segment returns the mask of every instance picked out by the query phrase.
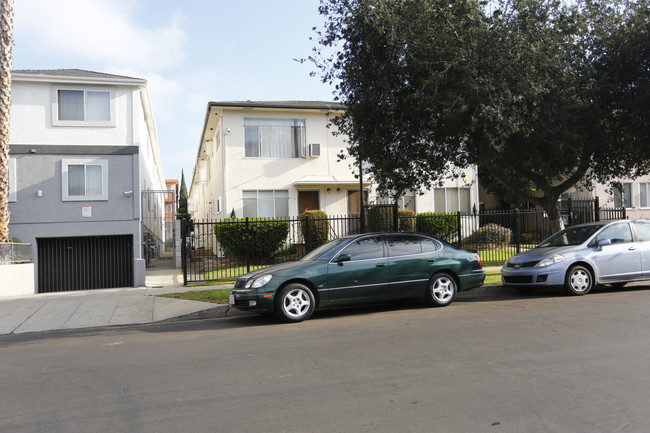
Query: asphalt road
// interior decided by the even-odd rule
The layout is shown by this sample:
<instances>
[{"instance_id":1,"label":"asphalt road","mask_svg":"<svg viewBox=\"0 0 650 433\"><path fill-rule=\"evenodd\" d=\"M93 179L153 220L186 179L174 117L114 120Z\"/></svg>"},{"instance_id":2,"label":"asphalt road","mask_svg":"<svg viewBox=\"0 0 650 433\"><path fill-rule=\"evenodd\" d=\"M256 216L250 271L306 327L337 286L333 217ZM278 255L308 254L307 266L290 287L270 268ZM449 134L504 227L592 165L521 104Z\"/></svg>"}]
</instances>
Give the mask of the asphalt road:
<instances>
[{"instance_id":1,"label":"asphalt road","mask_svg":"<svg viewBox=\"0 0 650 433\"><path fill-rule=\"evenodd\" d=\"M585 297L569 297L553 291L522 295L500 288L484 289L471 295L462 295L448 308L432 309L413 303L320 312L301 324L280 324L270 317L255 316L149 326L0 336L0 432L498 432L641 432L650 430L650 286L619 290L598 288Z\"/></svg>"}]
</instances>

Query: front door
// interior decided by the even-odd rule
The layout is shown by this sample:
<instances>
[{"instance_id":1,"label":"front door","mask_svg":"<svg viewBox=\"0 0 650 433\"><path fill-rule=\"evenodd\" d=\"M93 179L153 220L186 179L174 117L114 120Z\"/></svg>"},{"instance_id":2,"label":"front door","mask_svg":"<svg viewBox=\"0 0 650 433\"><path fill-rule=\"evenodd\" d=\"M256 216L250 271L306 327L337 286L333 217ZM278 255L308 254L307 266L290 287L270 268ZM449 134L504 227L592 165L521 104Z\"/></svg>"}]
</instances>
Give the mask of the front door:
<instances>
[{"instance_id":1,"label":"front door","mask_svg":"<svg viewBox=\"0 0 650 433\"><path fill-rule=\"evenodd\" d=\"M299 215L302 215L305 211L310 210L319 210L319 195L318 191L298 191L298 197Z\"/></svg>"},{"instance_id":2,"label":"front door","mask_svg":"<svg viewBox=\"0 0 650 433\"><path fill-rule=\"evenodd\" d=\"M343 250L340 254L349 254L351 260L338 263L333 262L328 265L328 295L331 301L338 302L352 302L366 300L370 298L379 298L386 297L388 292L388 269L383 238L382 236L369 236L355 241Z\"/></svg>"},{"instance_id":3,"label":"front door","mask_svg":"<svg viewBox=\"0 0 650 433\"><path fill-rule=\"evenodd\" d=\"M600 273L600 281L606 282L608 280L625 280L632 281L636 279L641 279L643 274L641 263L641 252L639 243L633 241L632 235L628 222L611 225L598 234L597 240L608 239L611 241L611 245L606 245L594 254L593 258L597 266Z\"/></svg>"}]
</instances>

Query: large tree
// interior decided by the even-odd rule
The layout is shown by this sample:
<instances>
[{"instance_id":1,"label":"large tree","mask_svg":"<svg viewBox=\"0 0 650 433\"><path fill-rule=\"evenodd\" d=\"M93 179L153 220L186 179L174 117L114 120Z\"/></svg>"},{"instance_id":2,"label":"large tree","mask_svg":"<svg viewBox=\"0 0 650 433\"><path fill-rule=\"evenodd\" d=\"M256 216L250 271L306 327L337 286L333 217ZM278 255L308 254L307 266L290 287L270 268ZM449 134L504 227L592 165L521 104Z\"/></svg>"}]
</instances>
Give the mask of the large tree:
<instances>
[{"instance_id":1,"label":"large tree","mask_svg":"<svg viewBox=\"0 0 650 433\"><path fill-rule=\"evenodd\" d=\"M611 88L612 64L623 61L612 54L612 46L629 40L631 31L641 39L635 47L638 57L624 59L642 72L648 69L638 62L647 62L638 46L647 46L647 41L638 29L647 23L647 0L640 0L629 5L615 0L566 4L553 0L506 0L487 4L474 0L321 0L321 13L327 18L312 59L321 69L323 80L337 83L336 97L349 108L335 123L349 138L348 154L367 163L381 188L399 193L407 189L429 188L447 177L472 164L518 198L536 203L548 212L553 230L562 227L556 203L561 194L579 181L588 184L593 177L603 182L613 177L646 172L650 163L650 146L639 146L639 121L648 117L648 110L635 110L636 116L625 116L615 110L623 95L633 93L627 85ZM626 137L621 136L620 129L625 127ZM640 23L631 29L630 22Z\"/></svg>"},{"instance_id":2,"label":"large tree","mask_svg":"<svg viewBox=\"0 0 650 433\"><path fill-rule=\"evenodd\" d=\"M13 26L14 4L13 0L0 0L0 114L0 242L9 242L9 204L8 200L9 192L8 173L9 151L9 134L11 82L11 70L13 46Z\"/></svg>"}]
</instances>

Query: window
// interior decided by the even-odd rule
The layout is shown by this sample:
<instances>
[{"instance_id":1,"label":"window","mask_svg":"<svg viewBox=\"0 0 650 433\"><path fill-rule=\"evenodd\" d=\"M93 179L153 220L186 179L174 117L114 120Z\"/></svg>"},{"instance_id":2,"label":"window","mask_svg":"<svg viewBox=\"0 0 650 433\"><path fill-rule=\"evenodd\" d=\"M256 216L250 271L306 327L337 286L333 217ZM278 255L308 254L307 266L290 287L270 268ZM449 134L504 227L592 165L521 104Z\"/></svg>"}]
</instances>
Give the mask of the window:
<instances>
[{"instance_id":1,"label":"window","mask_svg":"<svg viewBox=\"0 0 650 433\"><path fill-rule=\"evenodd\" d=\"M297 158L302 157L305 140L305 119L274 119L244 118L245 146L245 157L250 158Z\"/></svg>"},{"instance_id":2,"label":"window","mask_svg":"<svg viewBox=\"0 0 650 433\"><path fill-rule=\"evenodd\" d=\"M90 160L80 159L78 160L62 160L62 201L68 201L108 200L108 160Z\"/></svg>"},{"instance_id":3,"label":"window","mask_svg":"<svg viewBox=\"0 0 650 433\"><path fill-rule=\"evenodd\" d=\"M650 241L650 222L643 221L645 222L631 222L635 230L638 241Z\"/></svg>"},{"instance_id":4,"label":"window","mask_svg":"<svg viewBox=\"0 0 650 433\"><path fill-rule=\"evenodd\" d=\"M242 197L243 199L243 217L278 218L289 217L289 193L285 190L279 190L275 191L271 190L269 191L243 191Z\"/></svg>"},{"instance_id":5,"label":"window","mask_svg":"<svg viewBox=\"0 0 650 433\"><path fill-rule=\"evenodd\" d=\"M454 213L459 211L462 212L467 213L471 212L471 199L470 188L434 188L434 204L435 212L442 213Z\"/></svg>"},{"instance_id":6,"label":"window","mask_svg":"<svg viewBox=\"0 0 650 433\"><path fill-rule=\"evenodd\" d=\"M410 210L414 212L416 211L415 204L415 192L408 192L396 200L399 210ZM393 204L394 202L391 197L386 195L381 195L377 200L377 204Z\"/></svg>"},{"instance_id":7,"label":"window","mask_svg":"<svg viewBox=\"0 0 650 433\"><path fill-rule=\"evenodd\" d=\"M650 183L640 183L639 185L640 199L640 204L639 202L640 207L645 208L646 208L650 207Z\"/></svg>"},{"instance_id":8,"label":"window","mask_svg":"<svg viewBox=\"0 0 650 433\"><path fill-rule=\"evenodd\" d=\"M9 190L8 199L9 202L17 202L16 177L16 158L9 158L8 178L8 186Z\"/></svg>"},{"instance_id":9,"label":"window","mask_svg":"<svg viewBox=\"0 0 650 433\"><path fill-rule=\"evenodd\" d=\"M382 238L378 236L363 238L356 241L344 249L342 253L350 255L352 261L365 260L380 258L384 257L383 250L383 242Z\"/></svg>"},{"instance_id":10,"label":"window","mask_svg":"<svg viewBox=\"0 0 650 433\"><path fill-rule=\"evenodd\" d=\"M633 208L632 193L632 183L623 183L617 182L613 184L614 206L618 207Z\"/></svg>"},{"instance_id":11,"label":"window","mask_svg":"<svg viewBox=\"0 0 650 433\"><path fill-rule=\"evenodd\" d=\"M112 97L112 91L109 89L86 89L64 88L55 88L53 91L53 126L114 126L114 109Z\"/></svg>"},{"instance_id":12,"label":"window","mask_svg":"<svg viewBox=\"0 0 650 433\"><path fill-rule=\"evenodd\" d=\"M610 239L612 244L625 243L632 242L632 236L628 222L610 226L598 234L597 239L600 240L606 239Z\"/></svg>"},{"instance_id":13,"label":"window","mask_svg":"<svg viewBox=\"0 0 650 433\"><path fill-rule=\"evenodd\" d=\"M394 257L399 256L421 254L422 250L419 238L411 235L393 235L387 237L389 247L390 255Z\"/></svg>"}]
</instances>

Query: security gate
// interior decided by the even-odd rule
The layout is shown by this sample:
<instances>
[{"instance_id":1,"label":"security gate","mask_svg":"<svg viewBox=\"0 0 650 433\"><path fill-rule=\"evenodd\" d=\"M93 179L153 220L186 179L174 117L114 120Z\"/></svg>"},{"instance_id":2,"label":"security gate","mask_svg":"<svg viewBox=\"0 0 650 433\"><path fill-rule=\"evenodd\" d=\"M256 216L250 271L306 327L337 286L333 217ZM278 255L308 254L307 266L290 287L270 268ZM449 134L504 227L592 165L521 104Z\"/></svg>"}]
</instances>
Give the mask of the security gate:
<instances>
[{"instance_id":1,"label":"security gate","mask_svg":"<svg viewBox=\"0 0 650 433\"><path fill-rule=\"evenodd\" d=\"M142 256L146 261L146 267L169 267L173 266L173 262L175 243L175 234L176 202L175 191L171 190L148 190L142 192Z\"/></svg>"},{"instance_id":2,"label":"security gate","mask_svg":"<svg viewBox=\"0 0 650 433\"><path fill-rule=\"evenodd\" d=\"M38 254L38 293L99 289L133 286L133 235L116 235L110 236L52 238L37 238Z\"/></svg>"}]
</instances>

